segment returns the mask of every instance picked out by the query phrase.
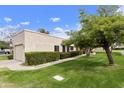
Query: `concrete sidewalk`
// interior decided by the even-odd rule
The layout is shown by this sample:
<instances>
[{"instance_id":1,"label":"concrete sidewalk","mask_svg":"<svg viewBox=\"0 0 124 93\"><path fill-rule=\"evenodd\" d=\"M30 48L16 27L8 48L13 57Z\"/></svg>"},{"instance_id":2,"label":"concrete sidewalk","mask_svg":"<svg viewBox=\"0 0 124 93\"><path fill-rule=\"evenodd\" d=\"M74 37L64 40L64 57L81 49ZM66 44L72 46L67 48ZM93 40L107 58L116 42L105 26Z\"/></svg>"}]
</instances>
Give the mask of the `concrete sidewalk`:
<instances>
[{"instance_id":1,"label":"concrete sidewalk","mask_svg":"<svg viewBox=\"0 0 124 93\"><path fill-rule=\"evenodd\" d=\"M25 70L34 70L46 67L50 66L61 63L72 60L76 59L82 56L86 56L84 55L79 55L81 56L77 56L72 58L68 58L60 60L47 63L39 65L33 66L26 66L22 65L23 63L19 61L13 60L8 60L0 61L0 68L7 68L11 70L16 70L20 71Z\"/></svg>"}]
</instances>

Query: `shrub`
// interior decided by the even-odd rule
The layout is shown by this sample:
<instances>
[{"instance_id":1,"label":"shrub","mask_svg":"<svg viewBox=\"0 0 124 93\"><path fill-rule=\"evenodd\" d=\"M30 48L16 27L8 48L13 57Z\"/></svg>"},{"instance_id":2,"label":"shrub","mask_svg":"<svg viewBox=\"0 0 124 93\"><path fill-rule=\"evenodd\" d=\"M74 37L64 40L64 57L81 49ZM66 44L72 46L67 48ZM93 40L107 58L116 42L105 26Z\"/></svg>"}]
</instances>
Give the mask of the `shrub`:
<instances>
[{"instance_id":1,"label":"shrub","mask_svg":"<svg viewBox=\"0 0 124 93\"><path fill-rule=\"evenodd\" d=\"M112 50L124 50L124 48L115 48Z\"/></svg>"},{"instance_id":2,"label":"shrub","mask_svg":"<svg viewBox=\"0 0 124 93\"><path fill-rule=\"evenodd\" d=\"M25 53L25 58L26 60L25 61L27 65L36 65L45 63L58 60L61 59L63 59L76 56L81 54L81 52L79 51L73 51L71 52L60 52L62 53L56 52L29 52Z\"/></svg>"},{"instance_id":3,"label":"shrub","mask_svg":"<svg viewBox=\"0 0 124 93\"><path fill-rule=\"evenodd\" d=\"M70 57L74 57L78 55L81 55L83 53L80 51L73 51L71 52L64 52L60 53L60 59L69 58Z\"/></svg>"},{"instance_id":4,"label":"shrub","mask_svg":"<svg viewBox=\"0 0 124 93\"><path fill-rule=\"evenodd\" d=\"M7 55L8 59L13 59L13 55L8 55L8 57Z\"/></svg>"},{"instance_id":5,"label":"shrub","mask_svg":"<svg viewBox=\"0 0 124 93\"><path fill-rule=\"evenodd\" d=\"M71 56L70 52L61 52L60 55L60 59L63 59L71 57Z\"/></svg>"},{"instance_id":6,"label":"shrub","mask_svg":"<svg viewBox=\"0 0 124 93\"><path fill-rule=\"evenodd\" d=\"M26 62L25 60L26 64L31 65L36 65L45 63L58 60L60 59L60 54L57 52L28 52L24 54L26 55L25 56Z\"/></svg>"},{"instance_id":7,"label":"shrub","mask_svg":"<svg viewBox=\"0 0 124 93\"><path fill-rule=\"evenodd\" d=\"M70 51L70 56L73 57L81 54L81 52L79 51L72 51L71 53Z\"/></svg>"}]
</instances>

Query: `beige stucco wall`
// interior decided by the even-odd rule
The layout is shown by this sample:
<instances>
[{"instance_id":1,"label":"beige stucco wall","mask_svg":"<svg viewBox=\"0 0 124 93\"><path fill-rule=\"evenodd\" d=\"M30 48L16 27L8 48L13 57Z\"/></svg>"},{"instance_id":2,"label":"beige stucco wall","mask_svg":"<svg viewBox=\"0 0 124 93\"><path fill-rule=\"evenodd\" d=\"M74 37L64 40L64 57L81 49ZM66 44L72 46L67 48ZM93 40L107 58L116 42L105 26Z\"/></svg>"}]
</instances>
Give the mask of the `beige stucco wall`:
<instances>
[{"instance_id":1,"label":"beige stucco wall","mask_svg":"<svg viewBox=\"0 0 124 93\"><path fill-rule=\"evenodd\" d=\"M47 35L47 34L35 32L25 31L25 52L36 51L54 51L54 47L55 45L59 46L60 53L61 51L62 53L62 48L61 44L63 39L61 38L59 38Z\"/></svg>"},{"instance_id":2,"label":"beige stucco wall","mask_svg":"<svg viewBox=\"0 0 124 93\"><path fill-rule=\"evenodd\" d=\"M25 34L24 36L24 31L17 33L12 39L13 46L14 54L14 59L17 60L24 61L25 59L24 53L24 49L25 45L24 47L25 43L24 40Z\"/></svg>"},{"instance_id":3,"label":"beige stucco wall","mask_svg":"<svg viewBox=\"0 0 124 93\"><path fill-rule=\"evenodd\" d=\"M49 51L54 52L54 47L55 45L59 46L59 52L62 52L62 46L61 44L64 39L56 37L51 36L47 34L35 32L33 32L29 30L23 30L23 31L19 33L13 37L13 41L14 59L17 60L25 61L25 56L24 56L25 54L23 53L28 52L38 51L51 52ZM67 52L67 48L66 46L66 50ZM76 48L73 49L76 50Z\"/></svg>"},{"instance_id":4,"label":"beige stucco wall","mask_svg":"<svg viewBox=\"0 0 124 93\"><path fill-rule=\"evenodd\" d=\"M14 36L13 35L12 42L14 46L16 45L23 44L24 44L24 40L25 34L24 36L24 31L22 31L18 33Z\"/></svg>"}]
</instances>

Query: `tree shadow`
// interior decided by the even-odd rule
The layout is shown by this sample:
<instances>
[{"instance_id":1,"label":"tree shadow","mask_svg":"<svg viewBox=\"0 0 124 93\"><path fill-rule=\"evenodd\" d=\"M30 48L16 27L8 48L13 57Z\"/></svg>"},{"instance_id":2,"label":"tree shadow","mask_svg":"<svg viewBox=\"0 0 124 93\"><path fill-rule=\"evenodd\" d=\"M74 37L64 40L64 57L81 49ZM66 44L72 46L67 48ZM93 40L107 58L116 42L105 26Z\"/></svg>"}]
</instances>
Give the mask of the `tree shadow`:
<instances>
[{"instance_id":1,"label":"tree shadow","mask_svg":"<svg viewBox=\"0 0 124 93\"><path fill-rule=\"evenodd\" d=\"M68 61L64 63L58 65L54 65L58 68L64 69L62 70L66 71L72 70L75 71L81 70L88 71L94 71L96 67L106 67L109 65L105 64L105 61L104 63L105 60L101 60L101 62L99 58L97 61L95 57L91 57L87 58L88 57L82 57L84 58L75 59L77 60Z\"/></svg>"}]
</instances>

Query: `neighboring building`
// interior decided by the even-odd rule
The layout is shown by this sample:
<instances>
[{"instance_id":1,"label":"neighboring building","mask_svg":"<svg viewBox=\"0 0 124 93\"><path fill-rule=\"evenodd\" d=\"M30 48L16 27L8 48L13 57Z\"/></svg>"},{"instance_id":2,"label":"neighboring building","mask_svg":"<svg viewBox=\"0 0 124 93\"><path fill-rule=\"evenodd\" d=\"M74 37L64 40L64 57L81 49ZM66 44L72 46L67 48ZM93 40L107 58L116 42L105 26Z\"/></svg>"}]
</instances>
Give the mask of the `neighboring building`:
<instances>
[{"instance_id":1,"label":"neighboring building","mask_svg":"<svg viewBox=\"0 0 124 93\"><path fill-rule=\"evenodd\" d=\"M48 34L41 33L37 32L33 32L30 30L26 30L26 29L20 32L15 35L14 36L12 41L13 45L14 57L15 60L25 61L25 52L41 51L44 52L42 51L47 52L51 52L49 51L53 52L55 51L62 52L67 52L77 50L73 47L75 46L68 46L70 47L64 46L61 45L61 44L64 39L63 38L59 38L57 37L51 36Z\"/></svg>"},{"instance_id":2,"label":"neighboring building","mask_svg":"<svg viewBox=\"0 0 124 93\"><path fill-rule=\"evenodd\" d=\"M115 49L119 48L117 49L121 48L119 49L124 49L124 44L121 44L117 45L113 48Z\"/></svg>"},{"instance_id":3,"label":"neighboring building","mask_svg":"<svg viewBox=\"0 0 124 93\"><path fill-rule=\"evenodd\" d=\"M97 47L99 48L95 48L94 51L97 52L104 52L104 49L101 47Z\"/></svg>"}]
</instances>

